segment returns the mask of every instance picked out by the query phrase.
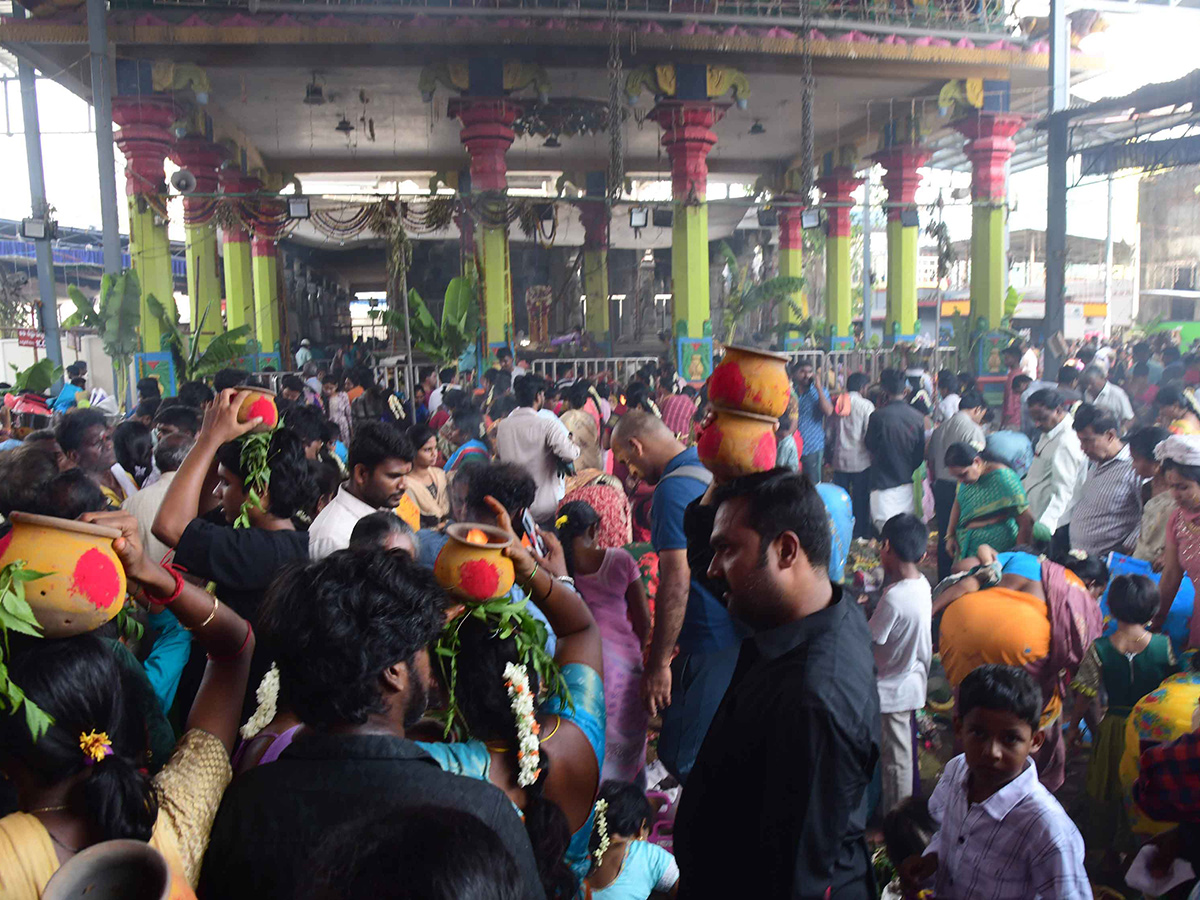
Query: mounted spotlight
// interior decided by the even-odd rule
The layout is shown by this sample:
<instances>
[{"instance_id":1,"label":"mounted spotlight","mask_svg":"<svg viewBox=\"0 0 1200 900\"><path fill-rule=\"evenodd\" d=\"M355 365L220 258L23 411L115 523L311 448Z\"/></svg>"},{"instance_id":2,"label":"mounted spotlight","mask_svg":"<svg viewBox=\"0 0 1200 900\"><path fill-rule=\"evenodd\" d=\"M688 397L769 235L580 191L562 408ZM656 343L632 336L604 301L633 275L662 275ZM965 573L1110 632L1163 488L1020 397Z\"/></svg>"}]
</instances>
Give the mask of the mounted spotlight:
<instances>
[{"instance_id":1,"label":"mounted spotlight","mask_svg":"<svg viewBox=\"0 0 1200 900\"><path fill-rule=\"evenodd\" d=\"M355 130L355 126L343 114L335 127L335 131L341 133L348 135Z\"/></svg>"},{"instance_id":2,"label":"mounted spotlight","mask_svg":"<svg viewBox=\"0 0 1200 900\"><path fill-rule=\"evenodd\" d=\"M638 230L647 227L649 220L649 210L645 207L632 207L629 212L629 223L631 229Z\"/></svg>"},{"instance_id":3,"label":"mounted spotlight","mask_svg":"<svg viewBox=\"0 0 1200 900\"><path fill-rule=\"evenodd\" d=\"M52 239L57 236L57 224L49 218L42 218L32 217L21 220L20 227L20 233L23 238L30 241Z\"/></svg>"},{"instance_id":4,"label":"mounted spotlight","mask_svg":"<svg viewBox=\"0 0 1200 900\"><path fill-rule=\"evenodd\" d=\"M750 128L748 134L753 136L765 134L766 130L760 121L756 119Z\"/></svg>"},{"instance_id":5,"label":"mounted spotlight","mask_svg":"<svg viewBox=\"0 0 1200 900\"><path fill-rule=\"evenodd\" d=\"M326 102L322 85L317 82L316 73L314 73L311 81L306 87L305 91L304 104L313 106L322 105Z\"/></svg>"},{"instance_id":6,"label":"mounted spotlight","mask_svg":"<svg viewBox=\"0 0 1200 900\"><path fill-rule=\"evenodd\" d=\"M673 225L673 210L669 208L661 208L655 207L652 213L652 224L658 228L671 228Z\"/></svg>"},{"instance_id":7,"label":"mounted spotlight","mask_svg":"<svg viewBox=\"0 0 1200 900\"><path fill-rule=\"evenodd\" d=\"M801 212L801 225L802 229L810 229L820 227L820 211L816 209L806 209Z\"/></svg>"},{"instance_id":8,"label":"mounted spotlight","mask_svg":"<svg viewBox=\"0 0 1200 900\"><path fill-rule=\"evenodd\" d=\"M544 141L543 146L544 148L555 149L561 148L562 145L555 135L551 135Z\"/></svg>"},{"instance_id":9,"label":"mounted spotlight","mask_svg":"<svg viewBox=\"0 0 1200 900\"><path fill-rule=\"evenodd\" d=\"M310 203L309 198L301 196L294 196L288 199L288 214L290 218L295 219L305 220L310 218Z\"/></svg>"}]
</instances>

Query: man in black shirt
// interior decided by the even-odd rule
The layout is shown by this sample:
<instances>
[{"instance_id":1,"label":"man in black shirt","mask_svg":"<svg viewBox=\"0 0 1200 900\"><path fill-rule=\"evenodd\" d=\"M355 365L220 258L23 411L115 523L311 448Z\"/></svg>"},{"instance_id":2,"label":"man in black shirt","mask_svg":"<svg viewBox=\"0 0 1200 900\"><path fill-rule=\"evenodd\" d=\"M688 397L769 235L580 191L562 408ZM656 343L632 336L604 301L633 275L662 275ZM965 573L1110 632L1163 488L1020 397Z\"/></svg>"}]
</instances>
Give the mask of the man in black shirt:
<instances>
[{"instance_id":1,"label":"man in black shirt","mask_svg":"<svg viewBox=\"0 0 1200 900\"><path fill-rule=\"evenodd\" d=\"M446 772L405 733L424 713L432 681L427 645L441 630L447 598L431 574L404 553L346 550L282 575L272 588L263 612L263 630L271 636L280 673L282 703L306 724L277 760L256 767L236 779L226 791L213 826L198 891L204 898L291 898L306 881L310 858L317 845L337 826L369 816L404 817L412 808L445 807L470 813L494 830L516 863L528 898L544 897L528 836L505 793L486 782Z\"/></svg>"},{"instance_id":2,"label":"man in black shirt","mask_svg":"<svg viewBox=\"0 0 1200 900\"><path fill-rule=\"evenodd\" d=\"M725 579L730 612L756 631L743 642L732 681L708 732L682 797L675 830L675 850L681 873L680 898L752 897L863 900L877 896L863 834L867 812L866 792L879 752L879 708L870 638L863 613L827 576L831 545L824 505L808 478L778 469L732 481L716 491L710 577Z\"/></svg>"},{"instance_id":3,"label":"man in black shirt","mask_svg":"<svg viewBox=\"0 0 1200 900\"><path fill-rule=\"evenodd\" d=\"M873 457L870 472L870 515L876 530L881 530L884 524L895 515L914 512L913 475L925 460L924 415L906 402L907 383L903 372L889 369L881 373L880 384L887 398L887 403L870 415L864 444Z\"/></svg>"}]
</instances>

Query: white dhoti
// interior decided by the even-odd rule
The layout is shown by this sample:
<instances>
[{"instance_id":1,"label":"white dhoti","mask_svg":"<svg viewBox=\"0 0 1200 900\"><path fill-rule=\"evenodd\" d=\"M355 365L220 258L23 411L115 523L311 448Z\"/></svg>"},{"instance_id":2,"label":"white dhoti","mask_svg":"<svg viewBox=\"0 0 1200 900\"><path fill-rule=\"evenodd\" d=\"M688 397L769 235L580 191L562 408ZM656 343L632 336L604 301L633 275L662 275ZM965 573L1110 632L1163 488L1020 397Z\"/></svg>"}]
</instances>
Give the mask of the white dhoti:
<instances>
[{"instance_id":1,"label":"white dhoti","mask_svg":"<svg viewBox=\"0 0 1200 900\"><path fill-rule=\"evenodd\" d=\"M888 489L870 491L870 511L872 523L877 531L881 531L885 523L894 516L903 513L913 513L915 508L914 501L914 488L911 482Z\"/></svg>"}]
</instances>

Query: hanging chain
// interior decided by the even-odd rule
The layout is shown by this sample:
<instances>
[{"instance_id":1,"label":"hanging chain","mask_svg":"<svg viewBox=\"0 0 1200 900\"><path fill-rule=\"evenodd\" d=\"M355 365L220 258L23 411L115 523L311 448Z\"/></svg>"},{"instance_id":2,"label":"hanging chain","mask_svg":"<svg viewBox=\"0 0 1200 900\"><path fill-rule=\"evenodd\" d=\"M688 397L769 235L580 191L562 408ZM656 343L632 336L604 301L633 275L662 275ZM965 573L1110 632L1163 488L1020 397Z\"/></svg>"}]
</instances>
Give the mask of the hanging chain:
<instances>
[{"instance_id":1,"label":"hanging chain","mask_svg":"<svg viewBox=\"0 0 1200 900\"><path fill-rule=\"evenodd\" d=\"M624 178L622 119L622 63L619 44L620 40L617 16L617 0L607 0L607 23L609 31L609 56L608 63L609 89L608 128L610 156L607 175L606 204L610 211L613 204L621 195Z\"/></svg>"},{"instance_id":2,"label":"hanging chain","mask_svg":"<svg viewBox=\"0 0 1200 900\"><path fill-rule=\"evenodd\" d=\"M812 71L811 36L812 29L811 0L801 0L801 11L803 39L802 52L802 156L803 164L801 190L805 204L810 203L813 184L813 174L815 166L813 104L815 83Z\"/></svg>"}]
</instances>

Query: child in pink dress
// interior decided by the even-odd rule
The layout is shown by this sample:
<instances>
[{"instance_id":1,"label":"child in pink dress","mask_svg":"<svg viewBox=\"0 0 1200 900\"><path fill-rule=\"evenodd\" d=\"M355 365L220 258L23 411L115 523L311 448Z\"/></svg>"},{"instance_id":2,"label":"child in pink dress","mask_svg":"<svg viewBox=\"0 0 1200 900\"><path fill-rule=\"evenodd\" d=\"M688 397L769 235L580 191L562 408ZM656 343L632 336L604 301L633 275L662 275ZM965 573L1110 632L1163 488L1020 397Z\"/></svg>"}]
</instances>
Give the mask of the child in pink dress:
<instances>
[{"instance_id":1,"label":"child in pink dress","mask_svg":"<svg viewBox=\"0 0 1200 900\"><path fill-rule=\"evenodd\" d=\"M576 587L592 612L602 634L606 717L606 749L601 779L635 782L645 766L645 750L648 715L641 698L643 649L650 636L651 627L648 600L635 560L629 552L620 548L606 549L596 546L596 535L602 520L594 508L583 500L563 504L555 524L565 552L568 570L575 580Z\"/></svg>"}]
</instances>

